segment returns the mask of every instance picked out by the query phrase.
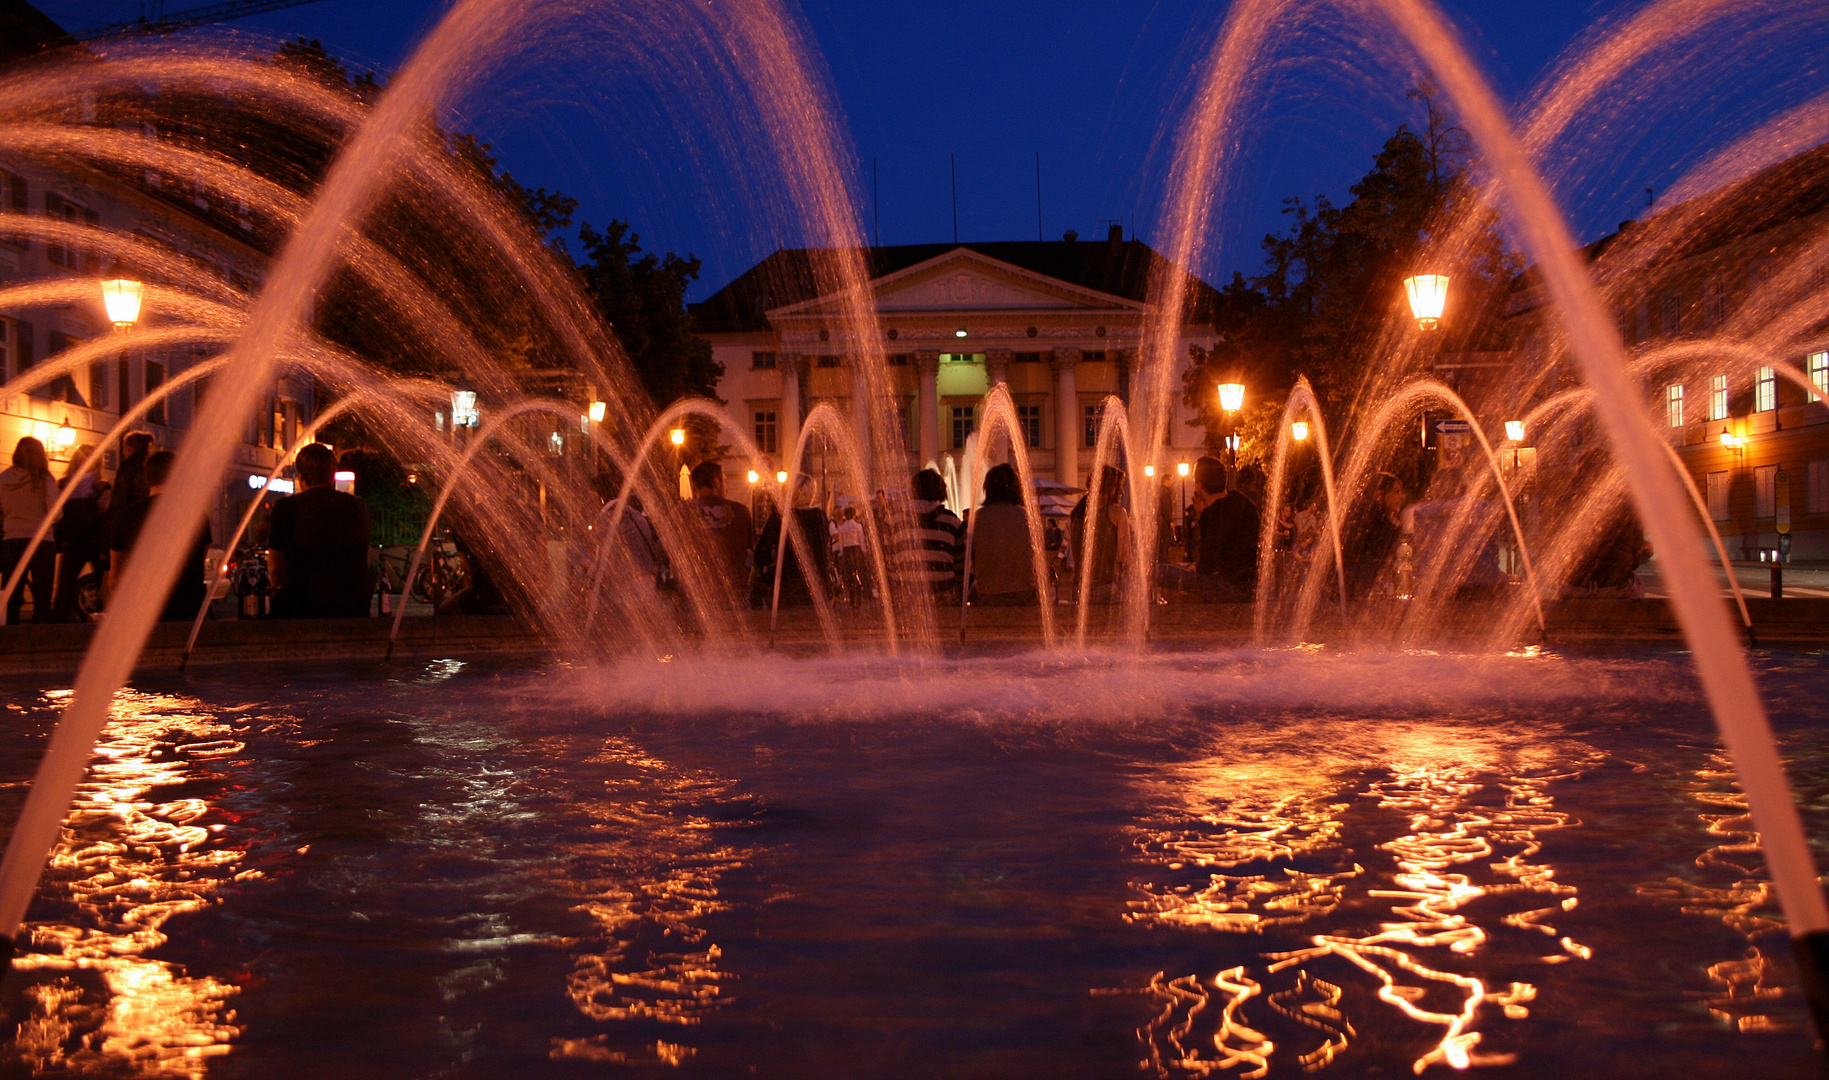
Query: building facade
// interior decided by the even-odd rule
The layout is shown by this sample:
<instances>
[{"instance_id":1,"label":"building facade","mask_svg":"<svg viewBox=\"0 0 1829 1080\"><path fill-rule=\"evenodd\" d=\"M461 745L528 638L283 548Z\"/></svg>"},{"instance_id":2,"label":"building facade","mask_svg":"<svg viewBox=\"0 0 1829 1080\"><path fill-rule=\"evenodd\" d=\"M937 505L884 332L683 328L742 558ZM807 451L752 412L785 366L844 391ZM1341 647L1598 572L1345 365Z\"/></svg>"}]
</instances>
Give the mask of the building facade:
<instances>
[{"instance_id":1,"label":"building facade","mask_svg":"<svg viewBox=\"0 0 1829 1080\"><path fill-rule=\"evenodd\" d=\"M1146 290L1162 258L1138 240L1124 240L1114 228L1108 240L900 246L869 249L871 297L878 313L895 394L902 410L908 469L932 466L950 475L963 475L988 390L1001 383L1011 394L1036 476L1084 487L1106 402L1112 395L1127 402L1147 319L1155 312ZM846 412L862 394L862 375L833 332L844 314L840 296L818 294L805 251L778 251L694 309L696 324L725 370L717 391L731 417L778 466L785 463L809 411L824 400ZM1204 444L1204 431L1179 399L1181 383L1177 376L1168 461L1194 459ZM1212 326L1194 321L1184 326L1175 352L1186 364L1190 346L1212 347ZM749 464L732 455L726 462L733 493ZM1195 281L1197 301L1211 292Z\"/></svg>"}]
</instances>

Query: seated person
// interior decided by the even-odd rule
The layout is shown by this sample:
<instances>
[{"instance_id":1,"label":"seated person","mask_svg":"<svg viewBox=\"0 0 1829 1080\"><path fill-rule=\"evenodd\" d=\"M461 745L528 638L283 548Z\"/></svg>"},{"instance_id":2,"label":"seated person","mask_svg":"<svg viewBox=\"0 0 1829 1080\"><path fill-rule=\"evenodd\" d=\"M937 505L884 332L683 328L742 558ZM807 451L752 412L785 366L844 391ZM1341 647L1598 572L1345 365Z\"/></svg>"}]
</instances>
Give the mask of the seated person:
<instances>
[{"instance_id":1,"label":"seated person","mask_svg":"<svg viewBox=\"0 0 1829 1080\"><path fill-rule=\"evenodd\" d=\"M371 583L368 561L371 530L367 505L357 496L334 489L336 459L331 448L315 442L299 451L295 463L303 491L278 500L271 511L268 563L273 587L272 616L278 618L364 617L369 614Z\"/></svg>"},{"instance_id":2,"label":"seated person","mask_svg":"<svg viewBox=\"0 0 1829 1080\"><path fill-rule=\"evenodd\" d=\"M130 558L140 545L142 531L166 485L176 458L172 451L159 451L147 457L144 464L144 479L150 494L131 505L120 509L110 525L111 558L106 581L108 595L113 594ZM212 533L205 518L186 554L178 577L162 606L160 620L192 621L203 604L207 586L203 577Z\"/></svg>"}]
</instances>

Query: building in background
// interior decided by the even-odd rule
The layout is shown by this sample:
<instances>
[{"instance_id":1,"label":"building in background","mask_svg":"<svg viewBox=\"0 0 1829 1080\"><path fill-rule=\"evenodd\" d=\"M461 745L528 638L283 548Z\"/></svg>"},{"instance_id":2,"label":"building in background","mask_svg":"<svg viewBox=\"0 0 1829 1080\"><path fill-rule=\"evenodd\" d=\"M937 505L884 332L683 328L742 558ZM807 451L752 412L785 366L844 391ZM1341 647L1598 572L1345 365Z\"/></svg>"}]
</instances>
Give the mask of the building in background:
<instances>
[{"instance_id":1,"label":"building in background","mask_svg":"<svg viewBox=\"0 0 1829 1080\"><path fill-rule=\"evenodd\" d=\"M909 470L931 465L957 477L966 469L968 447L982 420L982 400L992 386L1004 383L1012 395L1036 475L1082 487L1091 467L1101 410L1111 395L1129 401L1147 318L1155 312L1147 287L1166 263L1157 252L1114 227L1104 242L1081 242L1070 232L1063 241L904 245L868 249L871 294L902 415ZM809 411L820 402L833 401L845 414L862 394L863 376L837 334L845 313L842 296L820 295L806 250L776 252L692 309L697 325L725 370L717 391L733 418L779 466L784 463ZM1204 431L1184 404L1179 370L1171 388L1175 400L1167 460L1191 459L1203 452ZM1191 321L1183 327L1175 352L1186 364L1190 346L1212 347L1212 326ZM1191 318L1204 319L1212 289L1194 279ZM726 459L733 493L748 464L734 454Z\"/></svg>"}]
</instances>

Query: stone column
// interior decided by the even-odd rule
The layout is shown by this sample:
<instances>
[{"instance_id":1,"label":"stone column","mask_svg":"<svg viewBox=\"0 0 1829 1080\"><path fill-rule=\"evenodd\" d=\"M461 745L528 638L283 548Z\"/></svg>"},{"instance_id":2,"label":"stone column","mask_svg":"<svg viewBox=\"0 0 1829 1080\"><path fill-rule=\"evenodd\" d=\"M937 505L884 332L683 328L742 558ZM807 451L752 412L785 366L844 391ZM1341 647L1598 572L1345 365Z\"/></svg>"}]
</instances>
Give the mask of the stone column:
<instances>
[{"instance_id":1,"label":"stone column","mask_svg":"<svg viewBox=\"0 0 1829 1080\"><path fill-rule=\"evenodd\" d=\"M1063 483L1078 486L1078 451L1081 439L1080 411L1077 395L1076 369L1082 352L1077 348L1055 348L1052 355L1051 366L1056 375L1056 403L1057 407L1056 440L1056 479Z\"/></svg>"},{"instance_id":2,"label":"stone column","mask_svg":"<svg viewBox=\"0 0 1829 1080\"><path fill-rule=\"evenodd\" d=\"M787 469L800 433L801 415L801 399L800 376L806 358L798 354L784 353L778 357L778 370L780 378L780 405L778 421L779 452L777 456L777 468Z\"/></svg>"},{"instance_id":3,"label":"stone column","mask_svg":"<svg viewBox=\"0 0 1829 1080\"><path fill-rule=\"evenodd\" d=\"M994 387L1007 384L1007 366L1011 362L1013 354L1012 350L987 350L985 362L989 387Z\"/></svg>"},{"instance_id":4,"label":"stone column","mask_svg":"<svg viewBox=\"0 0 1829 1080\"><path fill-rule=\"evenodd\" d=\"M937 461L940 449L937 386L939 355L937 351L921 350L914 354L914 364L917 374L917 468L924 467L929 462Z\"/></svg>"},{"instance_id":5,"label":"stone column","mask_svg":"<svg viewBox=\"0 0 1829 1080\"><path fill-rule=\"evenodd\" d=\"M855 493L867 499L871 494L871 489L877 482L873 469L874 458L872 441L873 415L873 403L869 390L869 382L862 355L847 357L851 370L851 401L853 434L857 444L858 462L864 489Z\"/></svg>"}]
</instances>

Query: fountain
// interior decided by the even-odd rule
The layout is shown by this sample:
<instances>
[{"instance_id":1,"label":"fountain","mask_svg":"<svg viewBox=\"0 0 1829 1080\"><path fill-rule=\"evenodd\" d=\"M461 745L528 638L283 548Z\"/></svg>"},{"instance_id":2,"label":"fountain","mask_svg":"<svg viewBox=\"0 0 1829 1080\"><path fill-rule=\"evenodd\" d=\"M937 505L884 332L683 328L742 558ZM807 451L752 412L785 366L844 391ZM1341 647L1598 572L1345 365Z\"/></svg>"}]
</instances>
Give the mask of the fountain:
<instances>
[{"instance_id":1,"label":"fountain","mask_svg":"<svg viewBox=\"0 0 1829 1080\"><path fill-rule=\"evenodd\" d=\"M1770 369L1813 395L1823 389L1786 360L1820 320L1829 238L1812 239L1710 340L1630 350L1605 306L1635 275L1691 238L1748 166L1829 131L1819 104L1776 119L1696 172L1691 199L1588 266L1556 205L1558 141L1612 84L1676 38L1674 4L1652 5L1570 62L1515 128L1444 17L1424 0L1244 0L1232 8L1178 127L1160 231L1167 253L1132 394L1103 403L1085 517L1099 520L1107 466L1125 471L1132 565L1117 580L1101 647L1091 575L1053 587L1024 430L1007 386L993 385L962 455L945 459L954 497L969 511L993 461L1008 457L1022 481L1040 607L1012 656L923 592L894 586L886 551L913 516L904 502L864 516L875 599L862 616L809 589L819 653L802 655L780 597L788 558L814 581L817 545L791 512L798 501L903 489L908 456L839 128L802 29L776 5L578 4L461 0L370 109L249 57L170 44L125 45L96 64L49 63L0 78L0 145L7 153L196 176L284 238L268 279L251 297L135 236L29 216L16 230L156 273L144 302L162 318L50 358L0 388L24 394L124 349L219 348L119 419L115 439L178 387L209 377L212 397L73 684L20 705L50 736L0 861L0 938L15 976L101 967L174 989L187 1025L158 1045L233 1053L224 982L129 960L223 897L299 888L261 869L349 857L336 833L294 844L284 762L347 770L324 755L348 731L403 783L373 800L437 841L376 825L388 843L441 848L492 883L472 907L427 870L431 910L472 936L409 947L417 958L486 953L487 965L439 967L436 995L480 1001L498 984L538 997L536 949L573 952L562 985L578 1016L530 1035L541 1059L732 1069L744 1052L685 1044L679 1032L739 1023L722 987L748 962L803 1047L829 1038L852 1054L895 1008L885 996L863 1020L807 1003L861 969L927 955L888 922L853 936L844 909L889 910L906 889L957 927L989 919L1017 940L1100 940L1125 961L987 956L1006 946L946 937L943 970L1002 962L1128 1017L1157 1076L1317 1070L1365 1052L1416 1071L1514 1063L1549 1051L1505 1030L1606 984L1579 971L1597 956L1635 954L1631 928L1706 912L1712 937L1682 955L1738 1034L1778 1030L1787 1020L1760 1008L1788 977L1764 935L1788 935L1816 1024L1829 1027L1829 909L1753 670L1798 702L1820 696L1820 675L1745 652L1697 539L1700 516L1720 562L1730 561L1702 497L1640 398L1645 379ZM1151 648L1161 521L1151 479L1174 412L1187 269L1212 263L1218 208L1252 96L1294 27L1323 18L1357 26L1433 76L1478 148L1486 187L1474 210L1502 209L1556 315L1526 347L1544 358L1524 424L1549 446L1599 424L1609 454L1548 536L1532 532L1484 418L1451 387L1405 368L1407 321L1395 316L1355 418L1327 417L1306 378L1281 402L1266 499L1249 649L1182 652ZM820 293L842 298L832 334L850 357L854 396L810 408L780 470L715 401L648 402L608 327L538 237L452 154L431 124L542 36L579 23L653 36L687 98L723 88L754 130L738 148L774 168L778 212L811 238ZM240 430L280 370L310 376L338 395L269 477L335 416L361 417L390 451L436 469L437 493L408 565L409 582L447 521L478 537L561 658L537 670L395 665L308 690L313 674L279 676L258 724L232 675L124 690ZM1429 406L1464 418L1479 450L1446 545L1461 556L1425 566L1405 595L1368 603L1348 594L1346 522ZM1605 660L1544 652L1545 605L1610 517L1629 505L1652 538L1689 655ZM227 156L48 118L55 103L95 96L192 92L198 84L335 136L336 158L309 198ZM767 618L731 611L715 562L679 505L663 433L691 419L719 432L783 511ZM597 503L543 448L537 417L576 422L577 404L521 392L478 328L480 312L515 303L617 414L582 431L621 477L621 497L576 573L554 577L546 523L593 521ZM442 355L494 401L488 421L462 439L428 420L443 389L337 347L314 324L314 305L340 275L360 284L418 346ZM1612 848L1584 848L1583 798L1630 802L1639 754L1692 784L1658 794L1666 821L1702 815L1710 841L1648 826L1629 901L1582 892ZM84 914L121 889L93 870L110 823L183 846L184 878L135 864L161 907L145 941L85 943ZM1312 426L1326 538L1293 582L1269 558L1299 417ZM643 504L673 572L674 597L619 579L617 546L633 495ZM88 992L71 977L41 984L15 1056L49 1068L73 1036L46 1036ZM378 225L395 200L448 224L456 269L415 263ZM1466 651L1457 590L1496 541L1517 552L1517 583L1474 613L1479 649ZM91 283L58 279L0 292L0 308L82 302ZM168 772L246 813L202 828L213 807L151 801ZM1640 987L1619 1030L1656 1030L1678 1007ZM708 941L737 929L790 944L782 966ZM1431 255L1450 262L1479 225L1472 210L1432 228ZM1608 723L1549 718L1572 702L1648 729L1644 747ZM1812 785L1829 750L1778 715ZM410 738L369 721L366 683L397 704ZM796 982L784 972L842 939L856 953ZM99 1063L145 1019L116 1017L91 1040ZM1676 1048L1730 1074L1732 1041ZM1688 860L1733 880L1648 879ZM1580 369L1582 385L1546 392L1556 362ZM501 281L459 283L467 265L501 267ZM836 837L841 820L894 867ZM1367 1025L1412 1033L1368 1049ZM1699 747L1711 716L1727 757ZM1134 857L1115 869L1107 857L1117 833ZM1707 708L1680 684L1692 662ZM287 821L258 837L242 821Z\"/></svg>"}]
</instances>

